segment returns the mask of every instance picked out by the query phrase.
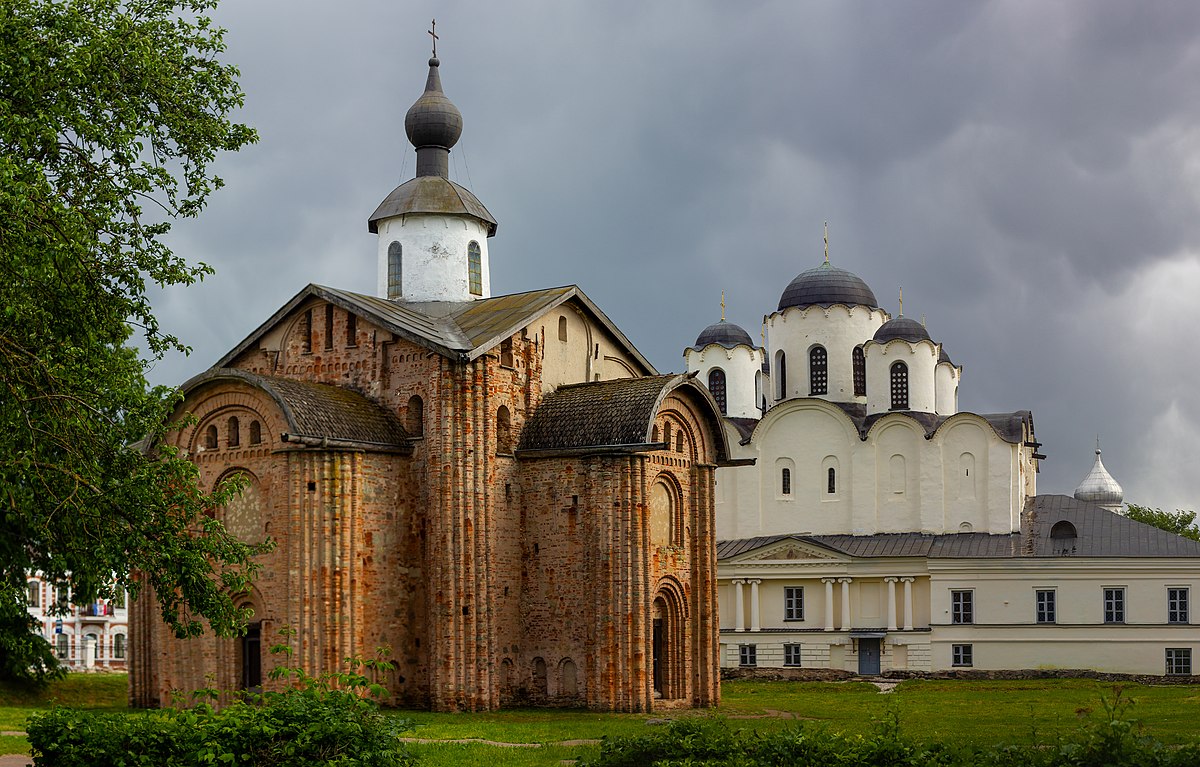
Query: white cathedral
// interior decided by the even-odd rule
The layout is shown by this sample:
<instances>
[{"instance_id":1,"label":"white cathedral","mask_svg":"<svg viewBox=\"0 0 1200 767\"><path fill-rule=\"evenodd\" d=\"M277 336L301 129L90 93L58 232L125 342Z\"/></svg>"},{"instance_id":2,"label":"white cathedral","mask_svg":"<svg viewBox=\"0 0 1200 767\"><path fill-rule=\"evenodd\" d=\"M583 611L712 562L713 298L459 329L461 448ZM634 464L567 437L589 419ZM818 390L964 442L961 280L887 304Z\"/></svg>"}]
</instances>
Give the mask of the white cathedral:
<instances>
[{"instance_id":1,"label":"white cathedral","mask_svg":"<svg viewBox=\"0 0 1200 767\"><path fill-rule=\"evenodd\" d=\"M688 369L707 385L723 412L734 466L718 470L716 499L720 652L722 667L816 668L871 675L891 671L1082 669L1127 674L1190 675L1200 632L1190 610L1190 592L1200 586L1200 544L1122 517L1122 492L1096 455L1094 467L1072 497L1036 494L1039 447L1030 411L980 415L957 409L962 370L919 321L886 313L862 278L830 264L826 261L791 280L765 324L764 347L757 346L744 329L725 320L707 327L684 353Z\"/></svg>"}]
</instances>

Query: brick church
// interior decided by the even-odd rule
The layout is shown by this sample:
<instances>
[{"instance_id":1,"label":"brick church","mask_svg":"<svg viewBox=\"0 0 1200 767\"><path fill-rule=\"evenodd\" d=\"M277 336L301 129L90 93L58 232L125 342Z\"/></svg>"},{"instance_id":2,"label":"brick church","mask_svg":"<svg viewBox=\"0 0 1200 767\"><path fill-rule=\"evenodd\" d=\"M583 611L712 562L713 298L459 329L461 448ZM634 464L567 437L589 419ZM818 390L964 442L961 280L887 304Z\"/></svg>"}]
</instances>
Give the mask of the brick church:
<instances>
[{"instance_id":1,"label":"brick church","mask_svg":"<svg viewBox=\"0 0 1200 767\"><path fill-rule=\"evenodd\" d=\"M280 627L292 627L295 658L311 674L340 670L344 658L389 647L397 668L386 681L397 705L482 711L512 704L581 706L618 712L716 704L719 696L714 499L715 468L731 461L718 407L706 388L687 375L660 375L598 307L574 285L496 297L491 295L487 240L496 234L496 220L470 191L448 179L448 155L462 132L462 116L442 91L437 57L430 59L426 89L406 114L405 129L416 151L416 175L386 196L367 223L377 237L378 289L374 296L309 284L206 372L186 382L180 411L196 418L171 441L197 464L206 488L235 473L247 477L246 491L223 512L226 527L244 541L275 540L253 591L238 598L254 612L244 638L176 640L158 617L153 595L144 595L131 609L131 696L134 706L167 706L175 692L211 686L232 690L265 687Z\"/></svg>"}]
</instances>

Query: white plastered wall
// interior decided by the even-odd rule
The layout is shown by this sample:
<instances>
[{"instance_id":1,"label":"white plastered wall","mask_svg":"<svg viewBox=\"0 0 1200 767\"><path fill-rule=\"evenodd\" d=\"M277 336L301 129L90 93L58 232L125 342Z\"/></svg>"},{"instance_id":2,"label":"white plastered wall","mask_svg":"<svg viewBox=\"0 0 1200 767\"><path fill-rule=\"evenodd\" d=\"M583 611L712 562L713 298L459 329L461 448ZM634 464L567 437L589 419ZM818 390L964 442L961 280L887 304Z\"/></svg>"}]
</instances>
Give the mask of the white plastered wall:
<instances>
[{"instance_id":1,"label":"white plastered wall","mask_svg":"<svg viewBox=\"0 0 1200 767\"><path fill-rule=\"evenodd\" d=\"M428 301L466 301L491 297L487 225L474 217L431 214L409 214L381 220L377 223L377 296L388 298L388 249L393 240L402 246L402 300L415 302ZM468 266L468 248L471 241L479 244L481 257L482 294L477 296L470 293Z\"/></svg>"},{"instance_id":2,"label":"white plastered wall","mask_svg":"<svg viewBox=\"0 0 1200 767\"><path fill-rule=\"evenodd\" d=\"M603 328L596 323L577 305L568 301L530 323L529 332L539 334L539 345L542 351L542 387L544 392L549 392L564 384L637 377L640 366Z\"/></svg>"},{"instance_id":3,"label":"white plastered wall","mask_svg":"<svg viewBox=\"0 0 1200 767\"><path fill-rule=\"evenodd\" d=\"M756 395L763 357L762 350L745 345L727 348L717 344L710 344L699 350L689 347L683 351L688 371L697 373L697 380L707 386L711 371L718 367L726 374L726 416L748 418L760 418L761 413Z\"/></svg>"},{"instance_id":4,"label":"white plastered wall","mask_svg":"<svg viewBox=\"0 0 1200 767\"><path fill-rule=\"evenodd\" d=\"M935 373L939 351L937 345L928 341L912 343L898 338L881 344L871 341L864 345L866 360L867 388L867 414L887 412L891 409L891 367L896 361L904 362L908 369L908 411L936 413L936 396Z\"/></svg>"},{"instance_id":5,"label":"white plastered wall","mask_svg":"<svg viewBox=\"0 0 1200 767\"><path fill-rule=\"evenodd\" d=\"M948 416L958 412L958 388L961 377L961 369L945 362L941 362L936 365L935 376L935 407L937 415Z\"/></svg>"},{"instance_id":6,"label":"white plastered wall","mask_svg":"<svg viewBox=\"0 0 1200 767\"><path fill-rule=\"evenodd\" d=\"M771 352L772 377L778 382L776 363L778 351L783 351L787 355L786 390L781 397L778 391L768 393L772 403L788 398L809 396L809 350L815 345L825 346L828 356L828 393L821 398L839 402L865 402L865 398L853 396L853 347L864 344L889 317L882 309L837 304L829 307L813 306L789 309L771 314L767 320L768 335Z\"/></svg>"}]
</instances>

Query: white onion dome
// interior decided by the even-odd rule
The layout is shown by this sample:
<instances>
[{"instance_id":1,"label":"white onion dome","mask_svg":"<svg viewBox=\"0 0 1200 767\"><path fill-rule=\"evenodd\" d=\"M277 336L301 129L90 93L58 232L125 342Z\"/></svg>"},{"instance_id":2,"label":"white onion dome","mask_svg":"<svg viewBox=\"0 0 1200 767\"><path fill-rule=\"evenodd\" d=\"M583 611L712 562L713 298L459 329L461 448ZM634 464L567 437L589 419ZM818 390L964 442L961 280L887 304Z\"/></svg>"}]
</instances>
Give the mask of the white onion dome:
<instances>
[{"instance_id":1,"label":"white onion dome","mask_svg":"<svg viewBox=\"0 0 1200 767\"><path fill-rule=\"evenodd\" d=\"M1074 492L1074 498L1081 501L1094 503L1105 506L1120 506L1123 501L1123 490L1121 486L1109 473L1104 466L1101 459L1101 451L1098 447L1095 451L1095 461L1091 469Z\"/></svg>"},{"instance_id":2,"label":"white onion dome","mask_svg":"<svg viewBox=\"0 0 1200 767\"><path fill-rule=\"evenodd\" d=\"M878 303L872 291L863 280L851 272L834 267L827 261L817 267L804 271L791 281L781 296L778 306L779 311L792 307L823 306L842 304L849 306L860 305L878 309Z\"/></svg>"},{"instance_id":3,"label":"white onion dome","mask_svg":"<svg viewBox=\"0 0 1200 767\"><path fill-rule=\"evenodd\" d=\"M730 349L743 344L754 349L755 345L746 330L735 324L721 319L721 321L708 326L699 334L694 345L695 350L700 350L709 345L714 344Z\"/></svg>"},{"instance_id":4,"label":"white onion dome","mask_svg":"<svg viewBox=\"0 0 1200 767\"><path fill-rule=\"evenodd\" d=\"M878 343L883 344L892 340L901 339L913 343L921 341L932 341L926 329L921 323L903 316L898 316L881 325L874 335L873 340Z\"/></svg>"}]
</instances>

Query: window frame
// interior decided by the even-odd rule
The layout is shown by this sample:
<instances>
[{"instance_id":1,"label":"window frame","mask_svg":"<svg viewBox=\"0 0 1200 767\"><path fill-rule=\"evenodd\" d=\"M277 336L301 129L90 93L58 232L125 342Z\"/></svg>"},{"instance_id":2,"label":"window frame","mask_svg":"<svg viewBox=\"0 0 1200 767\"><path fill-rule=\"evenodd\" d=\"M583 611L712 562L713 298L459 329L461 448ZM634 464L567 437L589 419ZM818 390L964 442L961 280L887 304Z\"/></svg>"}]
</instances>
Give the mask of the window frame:
<instances>
[{"instance_id":1,"label":"window frame","mask_svg":"<svg viewBox=\"0 0 1200 767\"><path fill-rule=\"evenodd\" d=\"M739 667L757 667L757 648L756 644L739 644Z\"/></svg>"},{"instance_id":2,"label":"window frame","mask_svg":"<svg viewBox=\"0 0 1200 767\"><path fill-rule=\"evenodd\" d=\"M1057 621L1057 606L1056 589L1035 589L1035 622L1039 624L1055 624Z\"/></svg>"},{"instance_id":3,"label":"window frame","mask_svg":"<svg viewBox=\"0 0 1200 767\"><path fill-rule=\"evenodd\" d=\"M468 269L468 287L470 295L482 297L483 293L482 264L482 258L481 247L477 241L473 240L468 245L467 251Z\"/></svg>"},{"instance_id":4,"label":"window frame","mask_svg":"<svg viewBox=\"0 0 1200 767\"><path fill-rule=\"evenodd\" d=\"M951 589L951 623L955 625L973 625L975 616L974 603L974 589Z\"/></svg>"},{"instance_id":5,"label":"window frame","mask_svg":"<svg viewBox=\"0 0 1200 767\"><path fill-rule=\"evenodd\" d=\"M126 634L116 632L113 636L113 650L112 657L116 660L125 660L127 653L127 639Z\"/></svg>"},{"instance_id":6,"label":"window frame","mask_svg":"<svg viewBox=\"0 0 1200 767\"><path fill-rule=\"evenodd\" d=\"M809 351L808 359L809 365L809 396L828 396L828 353L824 346L814 345Z\"/></svg>"},{"instance_id":7,"label":"window frame","mask_svg":"<svg viewBox=\"0 0 1200 767\"><path fill-rule=\"evenodd\" d=\"M907 364L902 361L896 361L890 367L890 410L910 410L909 372Z\"/></svg>"},{"instance_id":8,"label":"window frame","mask_svg":"<svg viewBox=\"0 0 1200 767\"><path fill-rule=\"evenodd\" d=\"M27 606L33 608L41 608L41 583L36 580L27 580Z\"/></svg>"},{"instance_id":9,"label":"window frame","mask_svg":"<svg viewBox=\"0 0 1200 767\"><path fill-rule=\"evenodd\" d=\"M861 345L854 347L852 354L852 369L854 397L864 397L867 395L865 353Z\"/></svg>"},{"instance_id":10,"label":"window frame","mask_svg":"<svg viewBox=\"0 0 1200 767\"><path fill-rule=\"evenodd\" d=\"M973 667L973 644L969 643L962 643L960 644L952 644L951 649L952 654L951 661L952 667Z\"/></svg>"},{"instance_id":11,"label":"window frame","mask_svg":"<svg viewBox=\"0 0 1200 767\"><path fill-rule=\"evenodd\" d=\"M780 477L780 485L781 495L788 498L792 497L792 480L790 467L785 466L781 468Z\"/></svg>"},{"instance_id":12,"label":"window frame","mask_svg":"<svg viewBox=\"0 0 1200 767\"><path fill-rule=\"evenodd\" d=\"M1167 587L1167 622L1173 624L1190 624L1190 596L1188 587Z\"/></svg>"},{"instance_id":13,"label":"window frame","mask_svg":"<svg viewBox=\"0 0 1200 767\"><path fill-rule=\"evenodd\" d=\"M1125 624L1126 587L1103 587L1103 623L1108 624Z\"/></svg>"},{"instance_id":14,"label":"window frame","mask_svg":"<svg viewBox=\"0 0 1200 767\"><path fill-rule=\"evenodd\" d=\"M784 612L783 619L785 622L792 621L805 621L804 586L784 586Z\"/></svg>"},{"instance_id":15,"label":"window frame","mask_svg":"<svg viewBox=\"0 0 1200 767\"><path fill-rule=\"evenodd\" d=\"M1170 676L1192 676L1191 648L1165 648L1164 658L1165 660L1165 675Z\"/></svg>"},{"instance_id":16,"label":"window frame","mask_svg":"<svg viewBox=\"0 0 1200 767\"><path fill-rule=\"evenodd\" d=\"M786 667L802 667L802 645L798 643L785 643L783 646L783 665Z\"/></svg>"},{"instance_id":17,"label":"window frame","mask_svg":"<svg viewBox=\"0 0 1200 767\"><path fill-rule=\"evenodd\" d=\"M723 369L719 367L714 367L709 371L708 378L708 388L714 399L717 402L721 415L728 415L727 400L727 378Z\"/></svg>"},{"instance_id":18,"label":"window frame","mask_svg":"<svg viewBox=\"0 0 1200 767\"><path fill-rule=\"evenodd\" d=\"M402 269L403 257L402 244L394 239L388 246L387 257L388 261L387 270L387 296L389 300L397 300L403 297L403 286Z\"/></svg>"}]
</instances>

